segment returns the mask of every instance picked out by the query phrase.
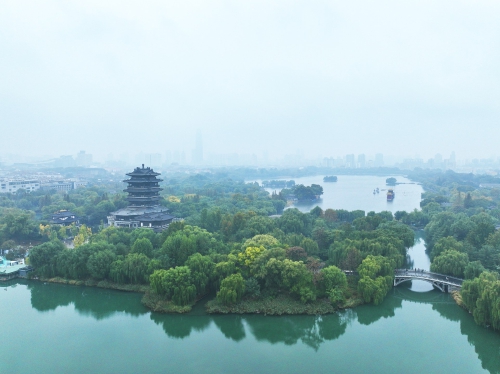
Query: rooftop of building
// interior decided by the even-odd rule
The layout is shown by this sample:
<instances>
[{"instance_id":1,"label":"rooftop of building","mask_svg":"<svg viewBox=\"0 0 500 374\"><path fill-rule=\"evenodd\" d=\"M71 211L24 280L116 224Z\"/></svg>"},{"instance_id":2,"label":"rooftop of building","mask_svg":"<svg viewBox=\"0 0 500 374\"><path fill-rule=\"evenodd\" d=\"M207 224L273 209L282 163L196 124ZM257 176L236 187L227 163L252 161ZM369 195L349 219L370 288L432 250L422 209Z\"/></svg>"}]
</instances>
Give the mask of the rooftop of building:
<instances>
[{"instance_id":1,"label":"rooftop of building","mask_svg":"<svg viewBox=\"0 0 500 374\"><path fill-rule=\"evenodd\" d=\"M134 216L146 214L157 213L167 213L168 209L164 207L155 205L157 206L150 206L136 207L130 206L111 213L112 215L119 216Z\"/></svg>"},{"instance_id":2,"label":"rooftop of building","mask_svg":"<svg viewBox=\"0 0 500 374\"><path fill-rule=\"evenodd\" d=\"M57 212L56 212L52 214L52 217L55 218L60 218L76 216L73 212L66 210L62 210Z\"/></svg>"},{"instance_id":3,"label":"rooftop of building","mask_svg":"<svg viewBox=\"0 0 500 374\"><path fill-rule=\"evenodd\" d=\"M7 260L3 257L0 257L0 275L5 274L10 274L14 273L27 266L23 263L24 264L21 264L12 265L10 264L17 261L11 261Z\"/></svg>"}]
</instances>

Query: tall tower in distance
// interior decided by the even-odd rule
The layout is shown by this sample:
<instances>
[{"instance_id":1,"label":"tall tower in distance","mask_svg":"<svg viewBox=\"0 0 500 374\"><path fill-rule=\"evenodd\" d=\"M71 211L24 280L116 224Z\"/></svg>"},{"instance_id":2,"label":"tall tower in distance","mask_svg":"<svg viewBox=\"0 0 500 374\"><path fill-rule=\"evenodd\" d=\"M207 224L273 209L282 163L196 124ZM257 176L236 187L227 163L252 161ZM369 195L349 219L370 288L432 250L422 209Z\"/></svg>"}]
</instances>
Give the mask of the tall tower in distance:
<instances>
[{"instance_id":1,"label":"tall tower in distance","mask_svg":"<svg viewBox=\"0 0 500 374\"><path fill-rule=\"evenodd\" d=\"M195 146L195 147L192 154L192 160L193 164L198 165L204 164L203 163L203 146L202 135L200 131L198 130L196 135Z\"/></svg>"}]
</instances>

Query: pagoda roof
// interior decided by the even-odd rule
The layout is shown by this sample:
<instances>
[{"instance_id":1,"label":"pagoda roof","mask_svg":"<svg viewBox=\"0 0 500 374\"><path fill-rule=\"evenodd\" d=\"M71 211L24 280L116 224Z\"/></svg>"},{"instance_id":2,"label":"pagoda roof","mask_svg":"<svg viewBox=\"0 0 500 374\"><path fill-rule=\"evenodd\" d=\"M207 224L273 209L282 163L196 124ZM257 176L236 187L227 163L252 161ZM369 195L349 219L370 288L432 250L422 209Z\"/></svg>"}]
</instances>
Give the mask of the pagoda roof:
<instances>
[{"instance_id":1,"label":"pagoda roof","mask_svg":"<svg viewBox=\"0 0 500 374\"><path fill-rule=\"evenodd\" d=\"M155 179L131 179L123 180L123 182L132 183L150 183L157 182L161 182L164 180L157 178L153 178ZM131 174L126 174L129 175Z\"/></svg>"},{"instance_id":2,"label":"pagoda roof","mask_svg":"<svg viewBox=\"0 0 500 374\"><path fill-rule=\"evenodd\" d=\"M154 206L149 206L135 207L131 206L124 208L120 209L117 211L110 213L111 215L122 216L137 216L149 213L167 213L168 209L164 207L156 205Z\"/></svg>"},{"instance_id":3,"label":"pagoda roof","mask_svg":"<svg viewBox=\"0 0 500 374\"><path fill-rule=\"evenodd\" d=\"M122 191L127 192L133 192L131 193L138 192L150 192L155 193L160 191L164 189L160 187L128 187Z\"/></svg>"},{"instance_id":4,"label":"pagoda roof","mask_svg":"<svg viewBox=\"0 0 500 374\"><path fill-rule=\"evenodd\" d=\"M138 216L139 221L144 222L153 222L166 221L174 219L176 217L164 212L159 212L161 213L147 213L139 217Z\"/></svg>"},{"instance_id":5,"label":"pagoda roof","mask_svg":"<svg viewBox=\"0 0 500 374\"><path fill-rule=\"evenodd\" d=\"M153 171L154 170L149 167L145 168L144 165L145 164L142 164L142 168L138 167L134 169L131 173L127 173L126 175L131 176L157 176L162 174L158 173L157 173Z\"/></svg>"}]
</instances>

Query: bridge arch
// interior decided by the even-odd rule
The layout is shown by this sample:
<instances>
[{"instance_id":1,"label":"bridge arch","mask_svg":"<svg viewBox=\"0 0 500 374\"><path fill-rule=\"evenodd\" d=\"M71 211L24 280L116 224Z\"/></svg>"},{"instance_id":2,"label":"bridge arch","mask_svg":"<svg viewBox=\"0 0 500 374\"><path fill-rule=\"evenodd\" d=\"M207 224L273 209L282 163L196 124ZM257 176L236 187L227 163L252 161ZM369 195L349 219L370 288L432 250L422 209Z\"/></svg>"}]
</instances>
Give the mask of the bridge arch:
<instances>
[{"instance_id":1,"label":"bridge arch","mask_svg":"<svg viewBox=\"0 0 500 374\"><path fill-rule=\"evenodd\" d=\"M419 280L424 281L430 283L435 287L443 292L448 292L452 289L460 289L463 281L463 279L458 278L436 273L420 270L396 269L394 275L394 286L397 286L402 283L407 281L414 280Z\"/></svg>"},{"instance_id":2,"label":"bridge arch","mask_svg":"<svg viewBox=\"0 0 500 374\"><path fill-rule=\"evenodd\" d=\"M445 293L449 292L449 288L447 284L444 284L441 282L425 278L420 278L416 277L412 278L408 277L409 278L397 278L397 276L394 280L394 285L395 287L402 283L409 281L416 280L424 281L431 284L442 292L446 292Z\"/></svg>"}]
</instances>

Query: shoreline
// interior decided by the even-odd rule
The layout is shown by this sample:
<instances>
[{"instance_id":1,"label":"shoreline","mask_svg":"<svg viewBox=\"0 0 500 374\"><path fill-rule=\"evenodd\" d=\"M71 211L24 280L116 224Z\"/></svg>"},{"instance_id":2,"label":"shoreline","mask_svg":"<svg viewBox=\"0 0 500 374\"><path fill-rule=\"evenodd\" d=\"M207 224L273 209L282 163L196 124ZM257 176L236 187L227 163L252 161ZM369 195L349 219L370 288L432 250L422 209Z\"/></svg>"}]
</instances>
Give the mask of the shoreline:
<instances>
[{"instance_id":1,"label":"shoreline","mask_svg":"<svg viewBox=\"0 0 500 374\"><path fill-rule=\"evenodd\" d=\"M361 298L354 296L348 299L342 304L335 308L327 299L318 299L312 303L304 304L287 294L281 294L276 297L268 297L257 299L244 299L238 303L227 306L218 303L216 298L206 301L204 307L206 314L258 314L274 316L287 315L323 315L335 313L340 310L349 309L365 304ZM52 278L32 278L27 280L59 284L90 287L107 289L128 292L144 293L141 303L152 312L164 314L185 314L190 312L195 305L208 295L202 295L192 303L184 306L180 306L151 293L150 286L146 285L119 284L107 281L85 280L70 280L58 277Z\"/></svg>"}]
</instances>

